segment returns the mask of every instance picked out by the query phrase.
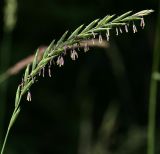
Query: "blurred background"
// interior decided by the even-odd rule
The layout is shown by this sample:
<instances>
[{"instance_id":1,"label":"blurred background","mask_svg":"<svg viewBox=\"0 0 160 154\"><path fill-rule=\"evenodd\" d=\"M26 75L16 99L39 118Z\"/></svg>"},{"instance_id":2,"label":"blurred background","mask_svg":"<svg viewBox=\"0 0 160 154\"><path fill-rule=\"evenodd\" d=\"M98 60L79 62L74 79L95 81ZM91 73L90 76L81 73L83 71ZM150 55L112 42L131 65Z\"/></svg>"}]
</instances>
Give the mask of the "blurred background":
<instances>
[{"instance_id":1,"label":"blurred background","mask_svg":"<svg viewBox=\"0 0 160 154\"><path fill-rule=\"evenodd\" d=\"M65 63L64 67L60 68L56 66L52 67L52 77L49 78L47 72L44 78L40 77L37 82L31 87L32 102L27 102L25 96L22 101L22 110L14 126L11 131L6 147L5 153L8 154L105 154L141 154L146 153L147 140L148 108L149 89L153 50L156 34L156 24L158 20L159 4L159 0L136 0L132 1L124 0L119 1L113 0L45 0L0 0L0 72L1 76L0 89L0 145L2 145L3 138L12 112L14 108L15 93L18 85L25 70L23 70L12 76L7 78L4 74L5 71L19 61L34 53L39 46L47 46L54 39L58 39L67 29L71 32L81 24L87 24L97 18L102 18L108 14L115 14L119 15L130 10L135 12L146 9L153 9L156 11L149 16L145 17L146 26L143 31L138 25L138 33L134 34L131 29L129 33L123 33L117 37L113 29L108 46L101 48L97 47L92 49L85 54L80 52L78 60L72 61L69 57L65 59ZM156 131L156 153L160 153L160 139L160 113L160 106L158 102L157 108Z\"/></svg>"}]
</instances>

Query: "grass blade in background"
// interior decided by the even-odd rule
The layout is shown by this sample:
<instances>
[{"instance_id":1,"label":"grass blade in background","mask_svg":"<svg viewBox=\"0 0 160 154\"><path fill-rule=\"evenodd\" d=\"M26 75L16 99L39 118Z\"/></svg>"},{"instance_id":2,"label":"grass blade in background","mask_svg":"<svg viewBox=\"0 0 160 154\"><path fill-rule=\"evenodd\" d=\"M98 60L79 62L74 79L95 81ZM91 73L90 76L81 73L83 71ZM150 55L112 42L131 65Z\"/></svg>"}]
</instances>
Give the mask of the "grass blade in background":
<instances>
[{"instance_id":1,"label":"grass blade in background","mask_svg":"<svg viewBox=\"0 0 160 154\"><path fill-rule=\"evenodd\" d=\"M6 73L3 73L8 69L10 62L11 53L12 37L12 32L15 26L16 22L17 1L18 0L5 0L4 12L4 20L3 31L3 35L2 42L0 48L0 74L2 74L2 73L4 74L0 76L0 83L3 82L0 86L0 123L0 137L1 139L4 134L3 133L5 111L6 97L8 83L9 82L5 79L8 78L8 74Z\"/></svg>"},{"instance_id":2,"label":"grass blade in background","mask_svg":"<svg viewBox=\"0 0 160 154\"><path fill-rule=\"evenodd\" d=\"M154 53L153 54L152 69L150 85L149 105L148 121L148 145L147 154L155 154L155 137L156 119L156 107L158 88L158 80L153 76L159 72L159 68L160 52L160 14L159 12L157 23L157 29L156 29Z\"/></svg>"}]
</instances>

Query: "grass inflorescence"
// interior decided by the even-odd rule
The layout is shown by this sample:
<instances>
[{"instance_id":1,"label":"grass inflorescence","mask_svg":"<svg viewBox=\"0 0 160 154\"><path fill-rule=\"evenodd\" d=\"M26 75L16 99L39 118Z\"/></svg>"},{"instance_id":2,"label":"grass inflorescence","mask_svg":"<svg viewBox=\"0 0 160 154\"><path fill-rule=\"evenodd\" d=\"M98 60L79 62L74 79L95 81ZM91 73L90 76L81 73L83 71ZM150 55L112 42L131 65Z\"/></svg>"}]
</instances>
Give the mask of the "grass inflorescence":
<instances>
[{"instance_id":1,"label":"grass inflorescence","mask_svg":"<svg viewBox=\"0 0 160 154\"><path fill-rule=\"evenodd\" d=\"M84 25L79 26L77 29L68 36L68 31L65 32L58 41L53 40L51 44L46 48L43 50L45 50L43 55L41 59L39 60L38 56L39 52L39 49L37 49L33 62L27 66L22 81L18 86L15 99L15 107L9 123L8 129L5 137L3 145L1 150L1 154L3 154L5 146L8 136L10 130L13 125L19 114L21 109L21 105L20 104L22 96L26 94L27 92L27 100L31 102L31 95L30 88L37 80L38 76L45 76L45 69L48 69L48 73L51 78L51 66L56 64L61 68L64 64L64 58L63 58L66 54L70 54L70 56L72 60L76 60L78 57L78 53L81 49L80 43L84 42L86 41L86 42L83 48L85 53L89 50L89 46L86 40L91 40L94 45L95 41L94 43L95 38L98 38L100 44L101 44L105 36L108 42L109 41L110 35L110 30L114 29L115 30L115 34L118 35L124 31L128 34L128 27L132 25L133 33L137 33L137 28L134 21L140 21L140 25L142 29L144 28L145 24L144 20L144 16L148 15L154 11L152 10L144 10L139 12L132 15L132 11L129 11L115 18L115 15L108 15L106 16L102 19L97 19L93 21L88 25L85 28Z\"/></svg>"}]
</instances>

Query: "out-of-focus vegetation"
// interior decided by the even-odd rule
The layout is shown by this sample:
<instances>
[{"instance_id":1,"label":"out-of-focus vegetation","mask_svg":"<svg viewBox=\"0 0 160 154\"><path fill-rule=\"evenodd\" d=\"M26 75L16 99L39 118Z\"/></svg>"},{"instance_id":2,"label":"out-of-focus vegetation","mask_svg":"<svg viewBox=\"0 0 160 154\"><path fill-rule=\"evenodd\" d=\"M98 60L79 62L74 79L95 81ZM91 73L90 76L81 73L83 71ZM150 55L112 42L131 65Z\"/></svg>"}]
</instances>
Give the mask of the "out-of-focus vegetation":
<instances>
[{"instance_id":1,"label":"out-of-focus vegetation","mask_svg":"<svg viewBox=\"0 0 160 154\"><path fill-rule=\"evenodd\" d=\"M138 29L138 33L134 34L130 31L128 35L124 33L117 38L113 30L111 34L110 47L105 49L95 48L85 54L80 54L79 59L74 62L67 58L64 67L60 68L52 68L52 77L39 78L39 82L31 88L32 98L32 102L29 103L24 99L22 103L22 112L11 132L6 149L6 153L21 154L19 153L34 154L52 153L69 154L107 154L118 154L122 153L131 154L138 154L146 153L147 145L148 107L149 87L154 44L156 21L158 17L158 1L126 1L128 0L121 1L101 0L89 1L79 0L75 1L55 0L25 0L21 1L19 0L17 10L17 21L13 28L8 31L4 30L4 19L0 21L0 40L1 44L0 59L0 72L2 73L8 68L27 56L34 53L37 47L49 44L53 38L58 39L65 31L69 29L73 30L82 23L86 24L96 18L100 18L108 14L120 14L130 10L138 11L148 8L154 9L155 13L151 16L146 18L146 26L144 30ZM14 106L14 99L17 86L21 81L22 72L10 78L0 86L0 145L3 139L10 115ZM156 153L160 152L158 145L160 136L158 123L159 119L159 113L157 112L156 129ZM0 16L3 19L4 13L5 0L2 0L0 5L1 9ZM157 104L157 110L159 112L159 105Z\"/></svg>"}]
</instances>

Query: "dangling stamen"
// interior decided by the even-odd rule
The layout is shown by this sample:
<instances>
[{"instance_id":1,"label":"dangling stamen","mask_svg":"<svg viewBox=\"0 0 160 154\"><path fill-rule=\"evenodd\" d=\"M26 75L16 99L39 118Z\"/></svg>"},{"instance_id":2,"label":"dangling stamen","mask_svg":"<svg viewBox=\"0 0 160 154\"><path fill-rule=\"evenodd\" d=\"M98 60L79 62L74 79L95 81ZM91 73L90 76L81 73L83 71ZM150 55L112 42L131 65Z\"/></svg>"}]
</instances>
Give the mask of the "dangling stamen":
<instances>
[{"instance_id":1,"label":"dangling stamen","mask_svg":"<svg viewBox=\"0 0 160 154\"><path fill-rule=\"evenodd\" d=\"M110 33L108 28L106 34L107 41L109 41L109 39Z\"/></svg>"},{"instance_id":2,"label":"dangling stamen","mask_svg":"<svg viewBox=\"0 0 160 154\"><path fill-rule=\"evenodd\" d=\"M60 63L60 55L57 59L57 62L56 62L58 66Z\"/></svg>"},{"instance_id":3,"label":"dangling stamen","mask_svg":"<svg viewBox=\"0 0 160 154\"><path fill-rule=\"evenodd\" d=\"M49 65L51 68L52 64L52 58L49 62Z\"/></svg>"},{"instance_id":4,"label":"dangling stamen","mask_svg":"<svg viewBox=\"0 0 160 154\"><path fill-rule=\"evenodd\" d=\"M77 43L77 50L80 51L80 43Z\"/></svg>"},{"instance_id":5,"label":"dangling stamen","mask_svg":"<svg viewBox=\"0 0 160 154\"><path fill-rule=\"evenodd\" d=\"M93 46L95 44L94 41L93 37L92 40Z\"/></svg>"},{"instance_id":6,"label":"dangling stamen","mask_svg":"<svg viewBox=\"0 0 160 154\"><path fill-rule=\"evenodd\" d=\"M85 43L84 48L84 52L87 52L89 49L88 45L89 44Z\"/></svg>"},{"instance_id":7,"label":"dangling stamen","mask_svg":"<svg viewBox=\"0 0 160 154\"><path fill-rule=\"evenodd\" d=\"M140 25L142 28L143 30L145 26L144 18L142 16L141 20Z\"/></svg>"},{"instance_id":8,"label":"dangling stamen","mask_svg":"<svg viewBox=\"0 0 160 154\"><path fill-rule=\"evenodd\" d=\"M125 28L126 33L128 33L128 27L126 23Z\"/></svg>"},{"instance_id":9,"label":"dangling stamen","mask_svg":"<svg viewBox=\"0 0 160 154\"><path fill-rule=\"evenodd\" d=\"M107 41L109 41L109 35L106 34Z\"/></svg>"},{"instance_id":10,"label":"dangling stamen","mask_svg":"<svg viewBox=\"0 0 160 154\"><path fill-rule=\"evenodd\" d=\"M62 56L59 56L57 60L57 65L59 65L59 67L63 66L64 64L64 60Z\"/></svg>"},{"instance_id":11,"label":"dangling stamen","mask_svg":"<svg viewBox=\"0 0 160 154\"><path fill-rule=\"evenodd\" d=\"M64 64L64 60L62 56L61 55L60 63L62 67Z\"/></svg>"},{"instance_id":12,"label":"dangling stamen","mask_svg":"<svg viewBox=\"0 0 160 154\"><path fill-rule=\"evenodd\" d=\"M118 37L118 28L116 26L116 34Z\"/></svg>"},{"instance_id":13,"label":"dangling stamen","mask_svg":"<svg viewBox=\"0 0 160 154\"><path fill-rule=\"evenodd\" d=\"M93 38L95 38L95 33L92 31Z\"/></svg>"},{"instance_id":14,"label":"dangling stamen","mask_svg":"<svg viewBox=\"0 0 160 154\"><path fill-rule=\"evenodd\" d=\"M101 33L99 36L99 43L101 44L103 40L102 37Z\"/></svg>"},{"instance_id":15,"label":"dangling stamen","mask_svg":"<svg viewBox=\"0 0 160 154\"><path fill-rule=\"evenodd\" d=\"M137 29L134 23L133 24L133 33L136 33L137 31Z\"/></svg>"},{"instance_id":16,"label":"dangling stamen","mask_svg":"<svg viewBox=\"0 0 160 154\"><path fill-rule=\"evenodd\" d=\"M122 34L123 33L121 28L119 28L120 33Z\"/></svg>"},{"instance_id":17,"label":"dangling stamen","mask_svg":"<svg viewBox=\"0 0 160 154\"><path fill-rule=\"evenodd\" d=\"M43 67L42 70L42 75L44 78L45 74L45 67Z\"/></svg>"},{"instance_id":18,"label":"dangling stamen","mask_svg":"<svg viewBox=\"0 0 160 154\"><path fill-rule=\"evenodd\" d=\"M29 90L27 96L27 101L29 101L30 103L31 99L31 94Z\"/></svg>"},{"instance_id":19,"label":"dangling stamen","mask_svg":"<svg viewBox=\"0 0 160 154\"><path fill-rule=\"evenodd\" d=\"M39 74L40 77L41 75L41 70L40 68L38 75Z\"/></svg>"},{"instance_id":20,"label":"dangling stamen","mask_svg":"<svg viewBox=\"0 0 160 154\"><path fill-rule=\"evenodd\" d=\"M87 45L87 51L89 51L89 45Z\"/></svg>"},{"instance_id":21,"label":"dangling stamen","mask_svg":"<svg viewBox=\"0 0 160 154\"><path fill-rule=\"evenodd\" d=\"M64 48L64 55L66 55L67 47L67 45L65 45Z\"/></svg>"},{"instance_id":22,"label":"dangling stamen","mask_svg":"<svg viewBox=\"0 0 160 154\"><path fill-rule=\"evenodd\" d=\"M48 74L50 78L51 76L51 67L49 65L48 70Z\"/></svg>"},{"instance_id":23,"label":"dangling stamen","mask_svg":"<svg viewBox=\"0 0 160 154\"><path fill-rule=\"evenodd\" d=\"M108 28L107 31L107 35L110 36L110 32Z\"/></svg>"},{"instance_id":24,"label":"dangling stamen","mask_svg":"<svg viewBox=\"0 0 160 154\"><path fill-rule=\"evenodd\" d=\"M78 54L74 48L72 51L71 49L71 55L70 55L72 60L76 60L78 58Z\"/></svg>"}]
</instances>

